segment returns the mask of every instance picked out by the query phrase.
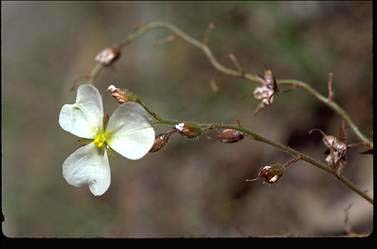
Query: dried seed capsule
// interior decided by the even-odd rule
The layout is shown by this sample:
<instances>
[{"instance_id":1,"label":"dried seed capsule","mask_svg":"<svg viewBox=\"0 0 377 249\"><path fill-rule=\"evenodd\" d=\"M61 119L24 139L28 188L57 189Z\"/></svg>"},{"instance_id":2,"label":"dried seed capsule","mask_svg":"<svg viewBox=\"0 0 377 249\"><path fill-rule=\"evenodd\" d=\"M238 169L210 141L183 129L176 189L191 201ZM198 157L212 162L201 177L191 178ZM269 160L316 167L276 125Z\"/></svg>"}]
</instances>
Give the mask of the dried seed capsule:
<instances>
[{"instance_id":1,"label":"dried seed capsule","mask_svg":"<svg viewBox=\"0 0 377 249\"><path fill-rule=\"evenodd\" d=\"M179 123L175 125L175 129L182 135L188 138L193 138L197 137L201 135L201 128L198 126L194 124L188 123Z\"/></svg>"},{"instance_id":2,"label":"dried seed capsule","mask_svg":"<svg viewBox=\"0 0 377 249\"><path fill-rule=\"evenodd\" d=\"M170 135L168 134L158 134L160 135L156 136L155 141L152 147L149 152L151 153L156 152L160 150L167 145L167 144L169 140Z\"/></svg>"},{"instance_id":3,"label":"dried seed capsule","mask_svg":"<svg viewBox=\"0 0 377 249\"><path fill-rule=\"evenodd\" d=\"M273 183L277 182L283 175L285 171L285 167L283 165L279 164L275 164L270 166L269 165L265 166L260 170L259 175L264 181L264 182L272 184Z\"/></svg>"},{"instance_id":4,"label":"dried seed capsule","mask_svg":"<svg viewBox=\"0 0 377 249\"><path fill-rule=\"evenodd\" d=\"M121 50L117 47L113 47L111 48L106 48L98 53L95 58L95 60L103 65L107 66L112 64L115 60L119 58L121 54Z\"/></svg>"},{"instance_id":5,"label":"dried seed capsule","mask_svg":"<svg viewBox=\"0 0 377 249\"><path fill-rule=\"evenodd\" d=\"M227 143L234 143L239 141L243 139L244 138L244 134L242 132L232 129L224 129L221 133L216 136L216 140L217 138L220 142Z\"/></svg>"}]
</instances>

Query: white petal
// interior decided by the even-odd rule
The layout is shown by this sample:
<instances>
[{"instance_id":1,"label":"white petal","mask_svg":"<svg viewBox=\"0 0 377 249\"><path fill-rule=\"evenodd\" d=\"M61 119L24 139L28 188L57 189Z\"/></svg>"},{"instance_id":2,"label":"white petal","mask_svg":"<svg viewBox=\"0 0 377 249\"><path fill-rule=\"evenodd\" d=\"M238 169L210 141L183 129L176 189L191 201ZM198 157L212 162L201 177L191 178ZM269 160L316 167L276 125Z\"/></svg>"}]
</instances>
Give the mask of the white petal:
<instances>
[{"instance_id":1,"label":"white petal","mask_svg":"<svg viewBox=\"0 0 377 249\"><path fill-rule=\"evenodd\" d=\"M155 138L155 132L148 119L149 115L139 104L132 102L128 102L118 106L118 107L110 117L107 129L110 133L110 138L107 142L110 147L125 157L129 159L135 160L139 159L149 152L149 151L153 145Z\"/></svg>"},{"instance_id":2,"label":"white petal","mask_svg":"<svg viewBox=\"0 0 377 249\"><path fill-rule=\"evenodd\" d=\"M74 152L64 161L63 166L63 175L66 181L71 185L78 187L85 185L89 185L90 191L96 196L101 195L106 192L106 191L110 185L111 179L110 168L106 150L100 150L92 143L81 147Z\"/></svg>"},{"instance_id":3,"label":"white petal","mask_svg":"<svg viewBox=\"0 0 377 249\"><path fill-rule=\"evenodd\" d=\"M102 129L103 123L103 108L102 99L100 94L98 90L93 86L89 84L80 85L77 92L76 103L72 104L67 104L62 107L59 117L59 123L62 128L67 131L77 136L85 138L94 138L98 130L98 129Z\"/></svg>"}]
</instances>

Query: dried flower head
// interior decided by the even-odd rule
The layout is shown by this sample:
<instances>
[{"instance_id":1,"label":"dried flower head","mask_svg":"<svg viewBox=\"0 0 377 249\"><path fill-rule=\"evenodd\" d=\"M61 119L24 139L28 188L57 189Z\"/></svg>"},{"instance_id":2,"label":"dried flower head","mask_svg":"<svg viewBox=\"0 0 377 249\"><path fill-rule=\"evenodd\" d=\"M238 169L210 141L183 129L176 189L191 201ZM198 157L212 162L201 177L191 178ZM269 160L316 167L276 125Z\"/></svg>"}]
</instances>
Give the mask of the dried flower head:
<instances>
[{"instance_id":1,"label":"dried flower head","mask_svg":"<svg viewBox=\"0 0 377 249\"><path fill-rule=\"evenodd\" d=\"M273 75L271 70L265 70L264 75L265 76L257 75L258 80L261 82L262 86L257 87L253 92L254 96L257 100L261 100L261 104L257 107L256 112L269 105L273 103L273 97L278 91L277 83L275 78Z\"/></svg>"},{"instance_id":2,"label":"dried flower head","mask_svg":"<svg viewBox=\"0 0 377 249\"><path fill-rule=\"evenodd\" d=\"M265 70L263 78L259 76L260 80L262 83L264 85L275 92L279 91L278 90L277 83L275 78L272 73L272 71L268 69L269 70Z\"/></svg>"},{"instance_id":3,"label":"dried flower head","mask_svg":"<svg viewBox=\"0 0 377 249\"><path fill-rule=\"evenodd\" d=\"M273 165L267 165L262 168L258 174L264 181L265 182L270 184L275 183L282 177L285 171L285 167L283 165L279 164L275 164Z\"/></svg>"},{"instance_id":4,"label":"dried flower head","mask_svg":"<svg viewBox=\"0 0 377 249\"><path fill-rule=\"evenodd\" d=\"M175 129L182 135L188 138L193 138L197 137L201 135L201 128L198 126L194 124L188 123L179 123L175 125Z\"/></svg>"},{"instance_id":5,"label":"dried flower head","mask_svg":"<svg viewBox=\"0 0 377 249\"><path fill-rule=\"evenodd\" d=\"M98 53L95 58L95 60L103 65L107 66L110 65L119 58L121 54L121 50L117 47L114 47L110 48L106 48Z\"/></svg>"},{"instance_id":6,"label":"dried flower head","mask_svg":"<svg viewBox=\"0 0 377 249\"><path fill-rule=\"evenodd\" d=\"M261 86L256 88L253 93L255 98L258 100L262 100L262 102L264 105L268 105L272 103L273 101L273 99L274 91L270 89L266 86Z\"/></svg>"},{"instance_id":7,"label":"dried flower head","mask_svg":"<svg viewBox=\"0 0 377 249\"><path fill-rule=\"evenodd\" d=\"M339 172L342 169L346 162L346 156L348 148L348 146L344 142L339 139L338 140L335 136L327 135L322 131L318 129L313 129L308 133L310 134L314 131L318 131L323 135L322 140L324 144L328 149L328 154L325 159L326 163L333 168Z\"/></svg>"},{"instance_id":8,"label":"dried flower head","mask_svg":"<svg viewBox=\"0 0 377 249\"><path fill-rule=\"evenodd\" d=\"M241 132L237 130L233 129L225 129L221 131L222 132L218 134L214 137L219 141L225 143L234 143L239 141L243 139L244 138L244 134Z\"/></svg>"}]
</instances>

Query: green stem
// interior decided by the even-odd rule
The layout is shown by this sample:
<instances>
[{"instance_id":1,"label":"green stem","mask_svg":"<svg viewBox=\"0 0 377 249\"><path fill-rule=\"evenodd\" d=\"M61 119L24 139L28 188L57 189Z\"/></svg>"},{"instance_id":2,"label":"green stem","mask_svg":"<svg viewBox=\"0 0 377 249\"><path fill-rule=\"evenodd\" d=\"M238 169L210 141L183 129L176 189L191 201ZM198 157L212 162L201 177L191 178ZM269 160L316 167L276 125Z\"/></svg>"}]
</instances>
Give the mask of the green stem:
<instances>
[{"instance_id":1,"label":"green stem","mask_svg":"<svg viewBox=\"0 0 377 249\"><path fill-rule=\"evenodd\" d=\"M359 189L351 182L343 176L338 174L333 170L326 165L303 153L293 149L288 146L282 144L269 139L252 131L252 130L247 128L240 125L223 124L215 123L197 123L190 121L189 123L194 124L203 128L220 129L234 129L242 132L250 136L255 140L272 146L301 160L305 161L310 164L332 175L344 185L351 190L369 202L373 205L373 199L365 193ZM173 125L186 121L164 119L154 112L149 109L141 100L136 101L142 105L144 109L156 119L158 124Z\"/></svg>"},{"instance_id":2,"label":"green stem","mask_svg":"<svg viewBox=\"0 0 377 249\"><path fill-rule=\"evenodd\" d=\"M370 140L365 137L359 129L353 122L347 113L336 103L332 101L330 101L325 97L319 93L309 85L303 82L296 80L278 80L277 83L281 85L291 85L289 86L299 87L305 90L312 95L332 109L347 122L350 127L359 138L362 142L366 144L372 148L373 144Z\"/></svg>"},{"instance_id":3,"label":"green stem","mask_svg":"<svg viewBox=\"0 0 377 249\"><path fill-rule=\"evenodd\" d=\"M254 82L259 82L256 76L248 73L241 72L238 70L234 70L226 67L220 63L218 61L215 57L212 52L207 45L191 37L185 33L175 26L168 23L162 22L150 22L140 27L135 31L128 35L128 37L120 43L120 47L122 48L128 45L136 39L140 37L145 33L151 30L160 28L169 30L186 42L203 51L215 69L223 73L231 76L240 77L248 80ZM339 105L332 101L328 101L328 98L325 97L312 88L310 85L304 82L296 80L278 80L277 83L281 85L289 85L294 87L298 87L306 91L311 95L315 97L330 108L332 109L345 120L354 132L356 136L370 147L373 148L373 142L368 139L359 129L354 123L349 116Z\"/></svg>"},{"instance_id":4,"label":"green stem","mask_svg":"<svg viewBox=\"0 0 377 249\"><path fill-rule=\"evenodd\" d=\"M225 74L246 79L252 82L259 82L256 76L254 75L237 70L230 69L219 63L207 45L191 37L176 27L170 24L162 22L150 22L140 27L129 35L126 39L119 43L119 47L123 48L150 30L161 28L169 30L186 42L203 51L210 62L215 69ZM310 164L332 175L348 188L369 202L373 205L373 199L365 193L357 188L355 185L343 176L336 173L326 165L305 154L277 142L268 139L256 133L249 129L239 125L222 124L210 123L212 124L199 123L195 125L205 128L228 128L240 131L254 138L255 140L272 146L293 156L299 157ZM276 82L280 85L289 85L293 87L298 87L305 90L332 109L344 119L359 138L362 141L373 148L373 143L368 139L361 132L348 115L339 105L332 101L328 101L328 99L316 91L305 82L294 80L279 80ZM136 101L142 105L145 109L159 124L174 125L183 121L164 119L153 112L140 100ZM93 82L104 67L98 63L89 75Z\"/></svg>"}]
</instances>

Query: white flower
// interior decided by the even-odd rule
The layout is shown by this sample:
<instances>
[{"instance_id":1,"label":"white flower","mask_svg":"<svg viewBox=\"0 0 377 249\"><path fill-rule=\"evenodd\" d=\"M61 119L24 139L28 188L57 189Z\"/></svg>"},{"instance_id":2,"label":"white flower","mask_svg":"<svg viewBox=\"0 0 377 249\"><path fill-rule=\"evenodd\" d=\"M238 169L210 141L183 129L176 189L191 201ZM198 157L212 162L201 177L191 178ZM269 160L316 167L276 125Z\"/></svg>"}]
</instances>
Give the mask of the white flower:
<instances>
[{"instance_id":1,"label":"white flower","mask_svg":"<svg viewBox=\"0 0 377 249\"><path fill-rule=\"evenodd\" d=\"M71 154L63 163L63 175L66 181L70 184L77 187L88 185L91 192L96 196L104 194L110 185L111 180L109 162L107 154L107 150L108 146L123 156L129 159L136 160L142 158L152 148L155 138L155 132L149 121L147 112L138 104L133 102L129 102L119 105L110 118L108 122L107 127L103 127L103 119L104 115L101 95L95 87L89 84L85 84L78 88L76 100L75 104L65 104L62 108L59 117L59 123L62 128L76 136L88 139L93 139L91 143L81 147Z\"/></svg>"}]
</instances>

